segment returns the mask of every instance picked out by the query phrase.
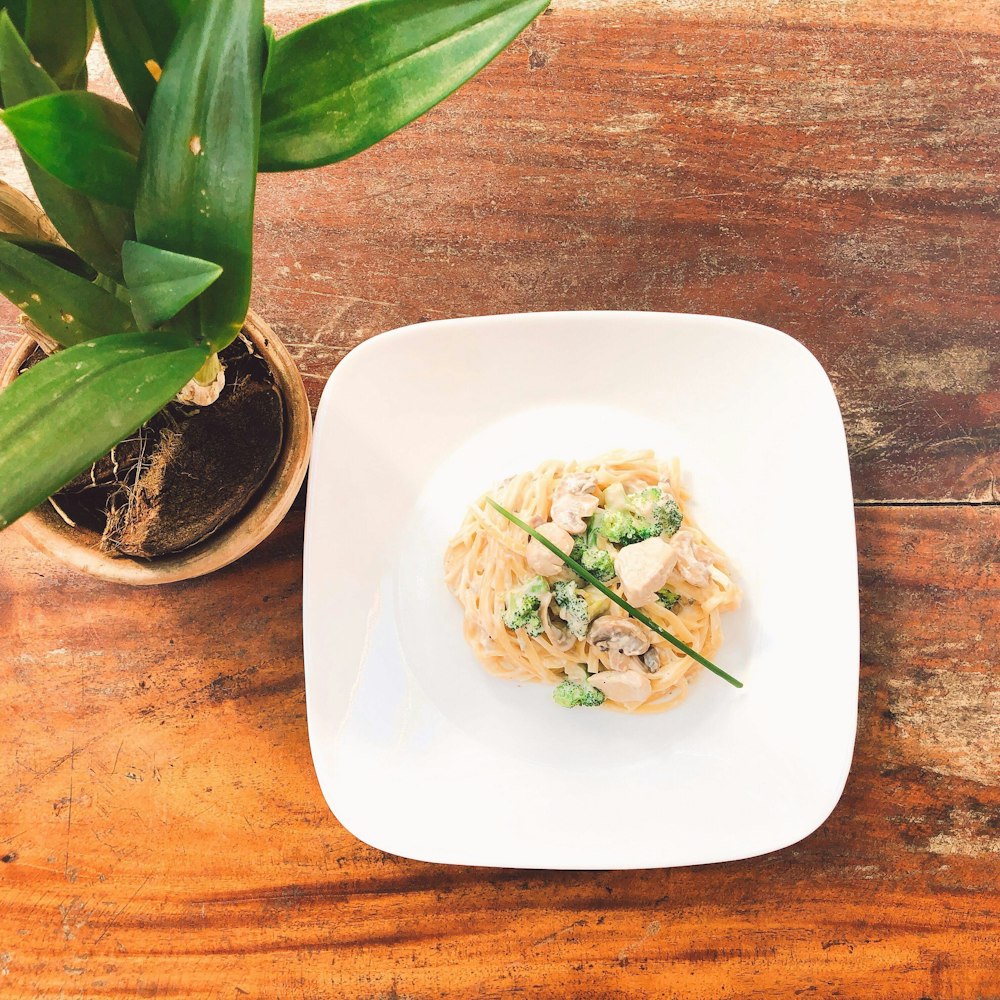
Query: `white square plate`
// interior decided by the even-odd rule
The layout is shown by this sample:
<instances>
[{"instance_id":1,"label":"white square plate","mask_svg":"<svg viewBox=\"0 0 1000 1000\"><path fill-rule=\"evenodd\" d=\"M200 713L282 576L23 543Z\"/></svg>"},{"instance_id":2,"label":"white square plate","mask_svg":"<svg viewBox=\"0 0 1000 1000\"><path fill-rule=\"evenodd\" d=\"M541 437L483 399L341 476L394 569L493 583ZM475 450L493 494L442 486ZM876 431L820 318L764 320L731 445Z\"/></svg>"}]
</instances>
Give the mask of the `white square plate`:
<instances>
[{"instance_id":1,"label":"white square plate","mask_svg":"<svg viewBox=\"0 0 1000 1000\"><path fill-rule=\"evenodd\" d=\"M609 869L679 866L745 858L790 845L814 831L832 811L846 783L855 738L859 647L857 568L852 495L844 429L832 387L818 362L799 343L771 328L729 318L657 313L567 312L460 319L422 324L378 336L357 348L337 367L324 391L316 423L306 522L304 584L305 671L310 744L321 789L336 816L358 838L385 851L425 861L530 868ZM744 594L743 608L724 617L725 640L716 660L747 685L739 691L703 670L680 708L651 716L557 707L548 686L514 683L487 675L463 640L460 609L442 582L442 554L470 502L501 479L550 458L585 459L616 447L654 449L663 460L679 455L701 526L728 554ZM558 443L554 420L580 431Z\"/></svg>"}]
</instances>

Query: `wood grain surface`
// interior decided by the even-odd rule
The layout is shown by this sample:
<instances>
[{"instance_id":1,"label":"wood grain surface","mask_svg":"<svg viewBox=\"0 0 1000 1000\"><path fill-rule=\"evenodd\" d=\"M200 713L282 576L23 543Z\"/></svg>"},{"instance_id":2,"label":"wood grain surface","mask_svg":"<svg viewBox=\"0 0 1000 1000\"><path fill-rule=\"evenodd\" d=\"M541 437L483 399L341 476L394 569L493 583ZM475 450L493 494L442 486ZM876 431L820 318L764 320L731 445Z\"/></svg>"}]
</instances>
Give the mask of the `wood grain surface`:
<instances>
[{"instance_id":1,"label":"wood grain surface","mask_svg":"<svg viewBox=\"0 0 1000 1000\"><path fill-rule=\"evenodd\" d=\"M874 508L859 512L864 639L858 750L846 793L829 822L800 845L753 861L682 870L629 873L544 873L434 866L387 856L354 840L325 809L309 760L300 649L301 514L294 514L252 559L194 583L120 593L63 571L18 541L4 539L4 629L13 653L0 678L0 697L7 708L2 766L3 866L0 966L18 996L343 997L551 996L608 997L840 996L854 998L997 997L1000 740L1000 681L984 639L998 628L997 543L1000 509L980 508Z\"/></svg>"},{"instance_id":2,"label":"wood grain surface","mask_svg":"<svg viewBox=\"0 0 1000 1000\"><path fill-rule=\"evenodd\" d=\"M386 329L427 318L520 310L619 307L738 315L782 328L811 348L833 377L848 429L857 504L862 600L862 679L857 753L845 795L828 823L802 843L759 859L701 868L633 873L547 873L432 866L389 857L354 840L325 809L308 756L301 657L301 510L253 555L207 579L150 590L124 590L69 573L7 531L0 547L0 997L381 998L484 997L674 998L815 997L956 1000L1000 999L1000 709L997 456L1000 449L997 276L1000 7L996 2L699 0L569 0L554 7L480 77L412 127L349 162L312 173L261 178L255 305L293 349L316 399L329 372L352 346ZM267 6L280 32L335 5L287 1ZM0 311L0 349L14 342L16 316ZM24 183L7 142L0 164L6 178ZM110 93L106 64L94 53L94 78Z\"/></svg>"}]
</instances>

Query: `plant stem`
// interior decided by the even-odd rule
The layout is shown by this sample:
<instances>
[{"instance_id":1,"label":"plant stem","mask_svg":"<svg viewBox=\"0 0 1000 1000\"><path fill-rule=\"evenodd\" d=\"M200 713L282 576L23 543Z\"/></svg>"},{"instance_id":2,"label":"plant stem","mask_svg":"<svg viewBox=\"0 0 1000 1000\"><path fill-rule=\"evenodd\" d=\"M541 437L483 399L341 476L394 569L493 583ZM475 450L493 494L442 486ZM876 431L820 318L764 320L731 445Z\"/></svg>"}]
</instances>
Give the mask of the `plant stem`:
<instances>
[{"instance_id":1,"label":"plant stem","mask_svg":"<svg viewBox=\"0 0 1000 1000\"><path fill-rule=\"evenodd\" d=\"M225 385L225 370L220 361L217 353L212 353L192 379L184 386L176 398L178 402L199 406L207 406L213 404L218 398Z\"/></svg>"},{"instance_id":2,"label":"plant stem","mask_svg":"<svg viewBox=\"0 0 1000 1000\"><path fill-rule=\"evenodd\" d=\"M217 353L213 353L208 357L203 365L195 375L193 380L204 386L211 386L217 378L221 370L221 364Z\"/></svg>"}]
</instances>

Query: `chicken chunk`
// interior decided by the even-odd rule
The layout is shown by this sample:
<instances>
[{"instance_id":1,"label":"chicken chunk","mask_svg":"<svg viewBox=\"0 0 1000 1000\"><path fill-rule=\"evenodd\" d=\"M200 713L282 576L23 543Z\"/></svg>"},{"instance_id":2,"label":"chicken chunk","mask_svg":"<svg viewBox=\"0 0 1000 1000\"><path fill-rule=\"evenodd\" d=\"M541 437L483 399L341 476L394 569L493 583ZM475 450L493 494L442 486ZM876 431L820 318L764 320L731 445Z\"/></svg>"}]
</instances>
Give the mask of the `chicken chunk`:
<instances>
[{"instance_id":1,"label":"chicken chunk","mask_svg":"<svg viewBox=\"0 0 1000 1000\"><path fill-rule=\"evenodd\" d=\"M657 536L641 542L623 547L615 558L615 569L625 591L626 599L635 607L642 607L656 600L656 593L665 583L677 560L677 553L673 544Z\"/></svg>"},{"instance_id":2,"label":"chicken chunk","mask_svg":"<svg viewBox=\"0 0 1000 1000\"><path fill-rule=\"evenodd\" d=\"M564 567L562 560L534 538L527 543L526 556L529 567L534 573L548 577L558 574ZM568 555L573 550L574 540L572 536L557 524L549 522L537 527L537 531Z\"/></svg>"},{"instance_id":3,"label":"chicken chunk","mask_svg":"<svg viewBox=\"0 0 1000 1000\"><path fill-rule=\"evenodd\" d=\"M648 675L632 668L623 672L609 671L602 671L591 677L590 683L603 692L608 700L618 703L629 709L635 709L650 697L652 689Z\"/></svg>"},{"instance_id":4,"label":"chicken chunk","mask_svg":"<svg viewBox=\"0 0 1000 1000\"><path fill-rule=\"evenodd\" d=\"M672 540L676 553L676 568L678 573L685 582L698 587L706 586L710 580L710 571L712 563L712 552L705 546L695 543L693 534L689 531L684 530L677 533Z\"/></svg>"}]
</instances>

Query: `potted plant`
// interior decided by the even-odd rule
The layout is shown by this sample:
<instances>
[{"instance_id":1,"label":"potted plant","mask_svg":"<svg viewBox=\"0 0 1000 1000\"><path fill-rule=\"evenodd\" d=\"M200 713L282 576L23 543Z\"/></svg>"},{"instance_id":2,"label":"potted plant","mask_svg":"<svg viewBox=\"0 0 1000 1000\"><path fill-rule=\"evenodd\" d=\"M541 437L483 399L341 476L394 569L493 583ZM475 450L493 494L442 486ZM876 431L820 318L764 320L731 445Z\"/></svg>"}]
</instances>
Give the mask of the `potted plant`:
<instances>
[{"instance_id":1,"label":"potted plant","mask_svg":"<svg viewBox=\"0 0 1000 1000\"><path fill-rule=\"evenodd\" d=\"M376 0L339 11L278 39L263 21L263 0L20 0L0 13L0 113L17 141L44 214L14 191L0 192L0 289L24 313L30 333L10 356L0 378L0 527L16 523L36 544L75 567L108 579L151 584L200 575L238 558L269 533L286 512L305 474L311 419L301 380L288 354L263 320L248 311L256 173L318 167L359 153L429 109L490 61L547 5L547 0ZM96 26L129 108L86 90L86 59Z\"/></svg>"}]
</instances>

